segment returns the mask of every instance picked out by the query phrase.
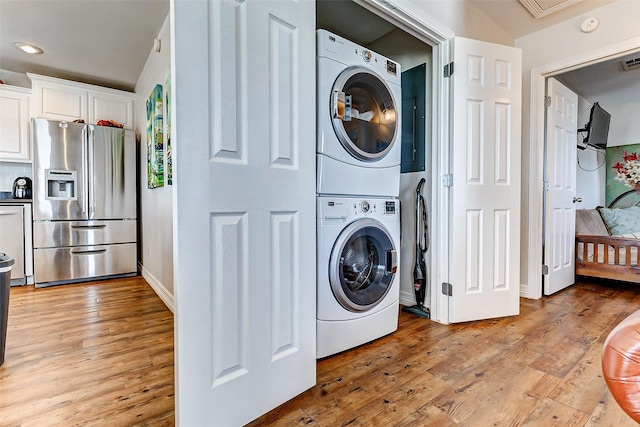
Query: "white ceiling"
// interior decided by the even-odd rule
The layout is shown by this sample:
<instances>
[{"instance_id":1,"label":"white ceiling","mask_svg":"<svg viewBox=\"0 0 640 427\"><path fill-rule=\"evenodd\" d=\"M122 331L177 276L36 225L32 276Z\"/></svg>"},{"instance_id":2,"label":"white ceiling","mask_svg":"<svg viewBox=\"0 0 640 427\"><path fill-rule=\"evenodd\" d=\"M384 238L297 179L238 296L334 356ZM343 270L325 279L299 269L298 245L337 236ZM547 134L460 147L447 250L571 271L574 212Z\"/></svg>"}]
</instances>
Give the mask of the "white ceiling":
<instances>
[{"instance_id":1,"label":"white ceiling","mask_svg":"<svg viewBox=\"0 0 640 427\"><path fill-rule=\"evenodd\" d=\"M613 105L620 105L640 101L640 67L624 72L621 62L627 60L640 58L640 52L637 52L565 73L556 77L591 103L599 102L603 108Z\"/></svg>"},{"instance_id":2,"label":"white ceiling","mask_svg":"<svg viewBox=\"0 0 640 427\"><path fill-rule=\"evenodd\" d=\"M132 91L153 47L153 43L169 11L169 0L16 0L0 0L0 69L22 73L29 72L63 78ZM26 42L35 44L43 49L45 53L38 55L29 55L14 47L14 42Z\"/></svg>"},{"instance_id":3,"label":"white ceiling","mask_svg":"<svg viewBox=\"0 0 640 427\"><path fill-rule=\"evenodd\" d=\"M540 18L534 18L526 8L517 0L468 0L485 14L491 18L500 27L516 39L541 30L569 19L577 17L616 1L617 0L587 0L574 2L572 4Z\"/></svg>"},{"instance_id":4,"label":"white ceiling","mask_svg":"<svg viewBox=\"0 0 640 427\"><path fill-rule=\"evenodd\" d=\"M169 0L0 0L0 69L20 73L31 72L132 91L169 10ZM576 17L615 0L584 0L536 20L518 0L469 0L515 39L563 21ZM364 13L362 8L349 0L319 0L317 10L317 18L324 26L364 44L374 41L393 29L392 25L375 15ZM640 79L634 78L640 71L619 74L611 71L585 71L581 74L577 71L565 81L588 99L596 99L602 95L591 91L606 90L627 95L638 92L629 91L629 84L636 82L640 88ZM14 42L31 42L45 49L42 55L27 55L13 46Z\"/></svg>"}]
</instances>

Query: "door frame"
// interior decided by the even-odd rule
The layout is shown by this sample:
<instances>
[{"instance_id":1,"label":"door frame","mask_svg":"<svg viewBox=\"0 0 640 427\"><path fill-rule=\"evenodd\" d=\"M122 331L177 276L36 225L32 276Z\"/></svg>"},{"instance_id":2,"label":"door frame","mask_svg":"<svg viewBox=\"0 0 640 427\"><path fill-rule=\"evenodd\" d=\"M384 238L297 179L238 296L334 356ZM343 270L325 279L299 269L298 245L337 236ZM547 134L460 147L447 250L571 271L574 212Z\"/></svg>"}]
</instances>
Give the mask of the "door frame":
<instances>
[{"instance_id":1,"label":"door frame","mask_svg":"<svg viewBox=\"0 0 640 427\"><path fill-rule=\"evenodd\" d=\"M528 202L529 221L528 228L527 281L521 288L521 296L533 299L540 299L543 294L542 265L543 200L544 194L543 188L544 136L545 129L544 120L544 102L546 82L546 78L594 64L626 55L640 50L640 36L625 41L589 51L579 55L555 61L532 69L530 91L529 155L530 163L528 182L529 195Z\"/></svg>"},{"instance_id":2,"label":"door frame","mask_svg":"<svg viewBox=\"0 0 640 427\"><path fill-rule=\"evenodd\" d=\"M432 148L432 187L430 204L433 208L431 214L432 230L430 255L431 267L428 279L430 284L429 293L431 304L431 320L445 324L449 324L449 297L440 292L437 284L449 282L449 266L450 192L448 188L441 184L442 180L438 178L450 173L451 168L450 149L449 103L450 95L449 84L442 72L444 65L452 61L451 42L455 34L452 30L406 0L352 0L356 3L417 38L432 48L432 98L431 102L433 118L431 132Z\"/></svg>"}]
</instances>

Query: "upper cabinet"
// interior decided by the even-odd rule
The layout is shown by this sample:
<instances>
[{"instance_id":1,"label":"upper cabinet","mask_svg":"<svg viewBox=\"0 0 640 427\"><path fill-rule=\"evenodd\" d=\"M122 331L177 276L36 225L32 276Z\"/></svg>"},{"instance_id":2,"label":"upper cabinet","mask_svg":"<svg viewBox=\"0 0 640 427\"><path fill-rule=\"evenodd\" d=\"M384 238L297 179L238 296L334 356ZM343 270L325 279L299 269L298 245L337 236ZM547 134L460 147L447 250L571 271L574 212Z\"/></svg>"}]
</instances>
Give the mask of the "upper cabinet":
<instances>
[{"instance_id":1,"label":"upper cabinet","mask_svg":"<svg viewBox=\"0 0 640 427\"><path fill-rule=\"evenodd\" d=\"M134 124L133 102L135 94L128 92L54 78L28 73L28 75L32 82L32 100L31 117L41 117L56 120L72 121L78 119L83 119L86 123L94 124L99 120L113 120L121 124L126 128L133 128Z\"/></svg>"},{"instance_id":2,"label":"upper cabinet","mask_svg":"<svg viewBox=\"0 0 640 427\"><path fill-rule=\"evenodd\" d=\"M29 103L30 89L5 85L0 85L0 161L21 162L30 162L29 130Z\"/></svg>"}]
</instances>

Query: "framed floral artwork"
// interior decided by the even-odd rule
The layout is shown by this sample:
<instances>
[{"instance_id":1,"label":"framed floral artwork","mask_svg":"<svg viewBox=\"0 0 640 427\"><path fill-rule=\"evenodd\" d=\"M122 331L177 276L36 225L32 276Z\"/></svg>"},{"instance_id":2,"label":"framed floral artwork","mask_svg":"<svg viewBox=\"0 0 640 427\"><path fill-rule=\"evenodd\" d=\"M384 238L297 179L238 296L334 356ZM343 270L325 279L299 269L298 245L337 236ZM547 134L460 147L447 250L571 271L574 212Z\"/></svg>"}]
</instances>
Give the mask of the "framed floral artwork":
<instances>
[{"instance_id":1,"label":"framed floral artwork","mask_svg":"<svg viewBox=\"0 0 640 427\"><path fill-rule=\"evenodd\" d=\"M636 184L640 182L640 144L632 144L630 145L608 147L606 150L606 181L605 200L607 207L621 199L621 196L635 192ZM640 200L640 191L636 197L626 197L627 203L631 203L632 199L636 199ZM625 207L616 203L615 207ZM635 194L630 195L635 196Z\"/></svg>"}]
</instances>

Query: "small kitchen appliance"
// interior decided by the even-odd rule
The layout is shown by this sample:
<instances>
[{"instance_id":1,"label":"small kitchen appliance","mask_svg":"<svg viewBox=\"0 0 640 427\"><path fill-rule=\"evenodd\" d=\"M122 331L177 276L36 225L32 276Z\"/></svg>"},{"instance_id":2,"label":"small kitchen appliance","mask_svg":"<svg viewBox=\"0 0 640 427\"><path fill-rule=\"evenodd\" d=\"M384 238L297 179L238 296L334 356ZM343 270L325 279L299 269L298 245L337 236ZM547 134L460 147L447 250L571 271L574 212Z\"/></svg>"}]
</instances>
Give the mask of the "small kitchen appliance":
<instances>
[{"instance_id":1,"label":"small kitchen appliance","mask_svg":"<svg viewBox=\"0 0 640 427\"><path fill-rule=\"evenodd\" d=\"M14 180L12 191L12 197L15 199L32 199L32 180L28 177L19 177Z\"/></svg>"}]
</instances>

